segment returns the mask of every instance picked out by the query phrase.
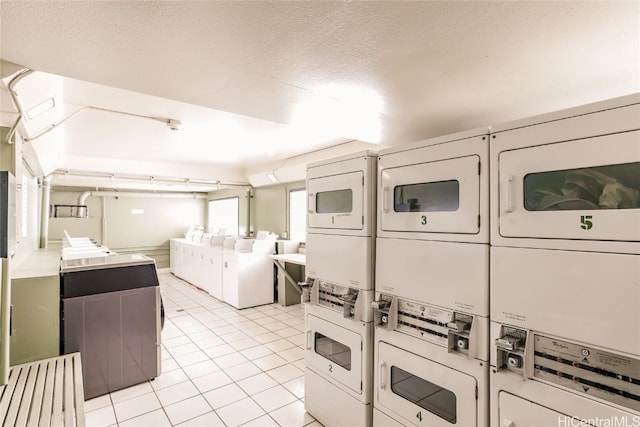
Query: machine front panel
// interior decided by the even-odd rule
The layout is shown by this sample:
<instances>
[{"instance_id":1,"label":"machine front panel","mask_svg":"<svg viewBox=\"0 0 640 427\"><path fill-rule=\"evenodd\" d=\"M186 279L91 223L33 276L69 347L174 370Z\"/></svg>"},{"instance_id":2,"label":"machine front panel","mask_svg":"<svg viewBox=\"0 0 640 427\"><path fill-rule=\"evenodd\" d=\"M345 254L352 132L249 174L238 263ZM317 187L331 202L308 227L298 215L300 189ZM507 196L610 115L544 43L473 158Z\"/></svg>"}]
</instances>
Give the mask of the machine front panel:
<instances>
[{"instance_id":1,"label":"machine front panel","mask_svg":"<svg viewBox=\"0 0 640 427\"><path fill-rule=\"evenodd\" d=\"M600 240L631 242L640 242L640 131L629 132L500 152L499 158L499 235L505 237L556 239Z\"/></svg>"},{"instance_id":2,"label":"machine front panel","mask_svg":"<svg viewBox=\"0 0 640 427\"><path fill-rule=\"evenodd\" d=\"M379 192L379 201L381 222L380 229L384 231L404 231L424 233L446 233L475 234L479 233L480 197L479 155L415 164L381 170ZM411 152L407 152L407 162L411 163Z\"/></svg>"},{"instance_id":3,"label":"machine front panel","mask_svg":"<svg viewBox=\"0 0 640 427\"><path fill-rule=\"evenodd\" d=\"M631 354L640 355L640 311L637 306L640 299L640 256L633 255L519 248L491 247L491 317L493 321L542 332Z\"/></svg>"},{"instance_id":4,"label":"machine front panel","mask_svg":"<svg viewBox=\"0 0 640 427\"><path fill-rule=\"evenodd\" d=\"M358 394L363 394L362 384L363 378L363 343L364 337L353 331L312 315L308 315L306 325L306 362L308 367L331 381L337 381Z\"/></svg>"},{"instance_id":5,"label":"machine front panel","mask_svg":"<svg viewBox=\"0 0 640 427\"><path fill-rule=\"evenodd\" d=\"M365 290L373 289L373 268L372 264L374 239L370 237L315 234L310 233L307 236L306 249L306 272L309 277L316 278L349 287Z\"/></svg>"},{"instance_id":6,"label":"machine front panel","mask_svg":"<svg viewBox=\"0 0 640 427\"><path fill-rule=\"evenodd\" d=\"M359 230L364 229L364 171L355 171L347 173L310 179L307 182L308 208L308 230L334 229Z\"/></svg>"},{"instance_id":7,"label":"machine front panel","mask_svg":"<svg viewBox=\"0 0 640 427\"><path fill-rule=\"evenodd\" d=\"M454 424L464 426L477 426L477 383L474 377L435 362L384 342L378 342L377 371L375 383L376 406L380 405L385 412L392 413L412 425L421 426L450 426Z\"/></svg>"},{"instance_id":8,"label":"machine front panel","mask_svg":"<svg viewBox=\"0 0 640 427\"><path fill-rule=\"evenodd\" d=\"M489 316L489 245L477 244L400 239L378 238L376 242L376 291L481 316Z\"/></svg>"}]
</instances>

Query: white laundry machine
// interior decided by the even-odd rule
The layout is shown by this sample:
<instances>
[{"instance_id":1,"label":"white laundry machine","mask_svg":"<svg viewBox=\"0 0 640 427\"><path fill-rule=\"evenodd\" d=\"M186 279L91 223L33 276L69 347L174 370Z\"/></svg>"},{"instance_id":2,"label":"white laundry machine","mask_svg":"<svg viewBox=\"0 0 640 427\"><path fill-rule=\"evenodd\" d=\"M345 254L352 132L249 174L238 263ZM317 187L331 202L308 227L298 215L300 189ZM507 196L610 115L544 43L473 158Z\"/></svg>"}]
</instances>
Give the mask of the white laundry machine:
<instances>
[{"instance_id":1,"label":"white laundry machine","mask_svg":"<svg viewBox=\"0 0 640 427\"><path fill-rule=\"evenodd\" d=\"M491 172L491 426L573 425L640 425L640 94L628 96L494 127L490 143Z\"/></svg>"},{"instance_id":2,"label":"white laundry machine","mask_svg":"<svg viewBox=\"0 0 640 427\"><path fill-rule=\"evenodd\" d=\"M401 425L434 426L456 424L467 426L484 426L488 423L489 230L489 128L482 128L381 151L378 160L378 221L377 225L374 318L374 425Z\"/></svg>"},{"instance_id":3,"label":"white laundry machine","mask_svg":"<svg viewBox=\"0 0 640 427\"><path fill-rule=\"evenodd\" d=\"M305 308L306 351L305 356L306 367L305 372L305 409L323 424L327 426L371 426L372 418L371 392L372 388L372 356L373 323L344 317L339 304L334 310L325 306L306 303Z\"/></svg>"},{"instance_id":4,"label":"white laundry machine","mask_svg":"<svg viewBox=\"0 0 640 427\"><path fill-rule=\"evenodd\" d=\"M306 353L305 388L305 409L322 423L329 426L370 426L372 421L371 387L372 375L372 317L375 229L375 197L376 153L365 151L310 164L307 169L308 214L307 220L306 261L307 282L312 285L305 305Z\"/></svg>"},{"instance_id":5,"label":"white laundry machine","mask_svg":"<svg viewBox=\"0 0 640 427\"><path fill-rule=\"evenodd\" d=\"M306 186L308 198L306 268L309 277L340 285L348 285L352 288L367 291L373 289L373 250L375 234L375 195L376 153L364 151L319 162L308 165Z\"/></svg>"},{"instance_id":6,"label":"white laundry machine","mask_svg":"<svg viewBox=\"0 0 640 427\"><path fill-rule=\"evenodd\" d=\"M205 248L203 253L204 257L204 263L202 277L204 289L212 296L219 300L223 300L222 287L222 260L223 244L226 237L221 235L214 235L209 240L209 246Z\"/></svg>"}]
</instances>

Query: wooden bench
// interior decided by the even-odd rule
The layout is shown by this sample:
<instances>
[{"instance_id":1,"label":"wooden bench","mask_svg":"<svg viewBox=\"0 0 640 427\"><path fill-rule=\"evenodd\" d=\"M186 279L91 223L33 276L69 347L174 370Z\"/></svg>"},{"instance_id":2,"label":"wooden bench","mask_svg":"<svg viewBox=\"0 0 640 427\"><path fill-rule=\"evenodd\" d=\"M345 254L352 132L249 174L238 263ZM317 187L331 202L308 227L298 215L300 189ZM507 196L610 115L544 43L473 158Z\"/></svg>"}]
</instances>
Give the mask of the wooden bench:
<instances>
[{"instance_id":1,"label":"wooden bench","mask_svg":"<svg viewBox=\"0 0 640 427\"><path fill-rule=\"evenodd\" d=\"M0 421L3 426L24 426L81 427L85 426L84 397L80 352L23 364L14 366L10 368L8 384L0 387Z\"/></svg>"}]
</instances>

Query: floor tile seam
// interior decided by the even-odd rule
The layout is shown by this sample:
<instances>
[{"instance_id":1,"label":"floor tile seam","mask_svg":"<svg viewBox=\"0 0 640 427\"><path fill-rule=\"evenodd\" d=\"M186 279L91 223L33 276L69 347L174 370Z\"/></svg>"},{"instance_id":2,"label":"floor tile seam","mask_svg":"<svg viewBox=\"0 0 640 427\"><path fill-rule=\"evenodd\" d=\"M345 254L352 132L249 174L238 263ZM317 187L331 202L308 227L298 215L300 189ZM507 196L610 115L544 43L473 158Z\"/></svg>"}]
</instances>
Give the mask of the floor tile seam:
<instances>
[{"instance_id":1,"label":"floor tile seam","mask_svg":"<svg viewBox=\"0 0 640 427\"><path fill-rule=\"evenodd\" d=\"M198 390L198 394L188 397L179 401L177 401L165 406L162 402L157 394L157 390L154 389L153 391L156 395L156 397L161 404L161 408L172 426L177 425L173 423L166 410L166 407L171 406L180 402L182 402L197 396L200 395L205 401L211 410L211 411L215 412L215 411L207 400L203 395L203 394L195 384L192 385ZM181 423L188 421L189 420L183 420ZM190 418L191 419L195 418L198 416ZM204 415L205 414L201 414L197 416ZM219 417L217 413L215 414ZM177 384L183 384L182 383Z\"/></svg>"},{"instance_id":2,"label":"floor tile seam","mask_svg":"<svg viewBox=\"0 0 640 427\"><path fill-rule=\"evenodd\" d=\"M145 415L155 411L161 409L165 412L165 416L170 420L168 416L164 410L165 406L162 403L158 395L156 394L154 389L152 387L152 391L148 393L144 393L121 401L116 403L121 403L132 399L144 396L148 394L154 394L157 400L160 405L160 408L156 408L143 413L138 414L132 417L121 420L118 419L117 413L115 409L115 402L112 409L113 409L116 420L116 425L120 424Z\"/></svg>"},{"instance_id":3,"label":"floor tile seam","mask_svg":"<svg viewBox=\"0 0 640 427\"><path fill-rule=\"evenodd\" d=\"M260 403L253 398L253 395L250 396L250 398L268 415L293 403L297 400L301 400L294 395L295 398L296 399L283 405L275 408L268 411L261 406ZM276 424L280 425L275 419L273 420L276 421ZM281 384L277 384L281 386L283 385ZM275 387L276 386L272 387L275 388Z\"/></svg>"}]
</instances>

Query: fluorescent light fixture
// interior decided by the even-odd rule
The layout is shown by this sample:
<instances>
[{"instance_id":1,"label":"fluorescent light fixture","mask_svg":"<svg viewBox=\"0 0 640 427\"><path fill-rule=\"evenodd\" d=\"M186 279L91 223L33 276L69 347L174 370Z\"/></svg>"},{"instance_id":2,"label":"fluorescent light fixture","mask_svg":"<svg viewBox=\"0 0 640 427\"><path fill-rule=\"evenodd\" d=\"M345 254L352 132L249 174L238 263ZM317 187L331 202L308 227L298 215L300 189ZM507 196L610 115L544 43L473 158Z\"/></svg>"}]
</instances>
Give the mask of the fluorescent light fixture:
<instances>
[{"instance_id":1,"label":"fluorescent light fixture","mask_svg":"<svg viewBox=\"0 0 640 427\"><path fill-rule=\"evenodd\" d=\"M26 115L29 120L31 120L41 115L55 107L55 98L51 97L29 109L26 111Z\"/></svg>"},{"instance_id":2,"label":"fluorescent light fixture","mask_svg":"<svg viewBox=\"0 0 640 427\"><path fill-rule=\"evenodd\" d=\"M267 175L268 179L273 183L277 183L278 181L277 177L272 172L268 172Z\"/></svg>"}]
</instances>

